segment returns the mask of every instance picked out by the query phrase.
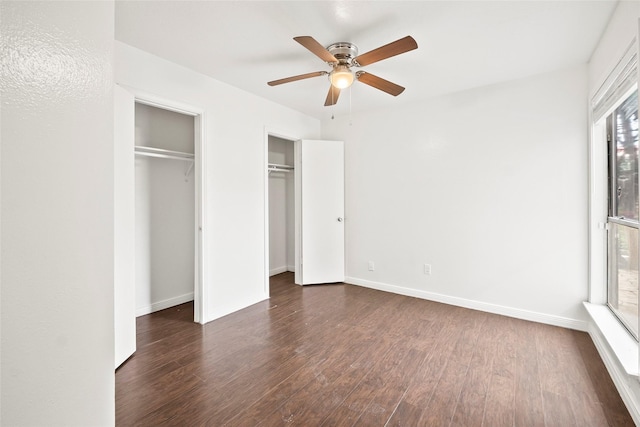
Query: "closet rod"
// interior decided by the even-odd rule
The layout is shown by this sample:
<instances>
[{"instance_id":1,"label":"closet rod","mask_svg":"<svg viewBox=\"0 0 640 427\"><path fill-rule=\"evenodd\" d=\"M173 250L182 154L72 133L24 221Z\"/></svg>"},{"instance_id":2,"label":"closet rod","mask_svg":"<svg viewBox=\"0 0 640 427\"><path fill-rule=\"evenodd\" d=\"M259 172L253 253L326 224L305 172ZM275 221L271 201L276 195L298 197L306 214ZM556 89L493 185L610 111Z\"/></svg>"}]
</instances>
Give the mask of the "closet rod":
<instances>
[{"instance_id":1,"label":"closet rod","mask_svg":"<svg viewBox=\"0 0 640 427\"><path fill-rule=\"evenodd\" d=\"M187 153L170 150L161 149L152 147L140 146L135 146L135 153L139 155L161 158L181 160L188 161L194 161L194 155L190 153Z\"/></svg>"},{"instance_id":2,"label":"closet rod","mask_svg":"<svg viewBox=\"0 0 640 427\"><path fill-rule=\"evenodd\" d=\"M294 170L294 167L289 165L277 164L269 163L268 166L268 171L271 172L290 172Z\"/></svg>"}]
</instances>

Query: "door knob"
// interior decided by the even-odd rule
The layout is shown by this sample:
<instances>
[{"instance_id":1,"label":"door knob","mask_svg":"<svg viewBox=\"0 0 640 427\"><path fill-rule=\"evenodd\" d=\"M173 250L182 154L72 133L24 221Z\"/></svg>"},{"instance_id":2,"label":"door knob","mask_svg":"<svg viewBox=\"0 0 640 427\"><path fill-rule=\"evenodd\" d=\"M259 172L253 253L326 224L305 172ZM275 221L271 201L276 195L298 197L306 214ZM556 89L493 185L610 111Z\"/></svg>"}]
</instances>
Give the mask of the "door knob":
<instances>
[{"instance_id":1,"label":"door knob","mask_svg":"<svg viewBox=\"0 0 640 427\"><path fill-rule=\"evenodd\" d=\"M343 220L343 218L341 217L339 217L337 218L338 222L342 222Z\"/></svg>"}]
</instances>

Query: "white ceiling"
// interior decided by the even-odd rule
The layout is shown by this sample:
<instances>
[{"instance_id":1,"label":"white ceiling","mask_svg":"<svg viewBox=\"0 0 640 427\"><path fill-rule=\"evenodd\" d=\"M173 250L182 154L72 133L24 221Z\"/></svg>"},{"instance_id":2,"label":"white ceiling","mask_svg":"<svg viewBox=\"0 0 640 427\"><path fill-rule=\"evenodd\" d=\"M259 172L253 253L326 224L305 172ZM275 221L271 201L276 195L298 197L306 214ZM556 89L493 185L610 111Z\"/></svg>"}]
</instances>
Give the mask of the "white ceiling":
<instances>
[{"instance_id":1,"label":"white ceiling","mask_svg":"<svg viewBox=\"0 0 640 427\"><path fill-rule=\"evenodd\" d=\"M615 7L616 1L262 1L134 1L118 0L116 4L116 39L190 68L247 91L318 118L348 113L350 105L354 112L372 108L386 108L424 98L520 78L587 62ZM414 36L419 49L362 68L407 88L396 98L356 81L350 94L346 89L335 107L323 107L329 84L325 76L272 87L267 86L267 81L315 71L330 70L326 64L292 39L301 35L310 35L325 46L341 40L356 43L361 54L407 35Z\"/></svg>"}]
</instances>

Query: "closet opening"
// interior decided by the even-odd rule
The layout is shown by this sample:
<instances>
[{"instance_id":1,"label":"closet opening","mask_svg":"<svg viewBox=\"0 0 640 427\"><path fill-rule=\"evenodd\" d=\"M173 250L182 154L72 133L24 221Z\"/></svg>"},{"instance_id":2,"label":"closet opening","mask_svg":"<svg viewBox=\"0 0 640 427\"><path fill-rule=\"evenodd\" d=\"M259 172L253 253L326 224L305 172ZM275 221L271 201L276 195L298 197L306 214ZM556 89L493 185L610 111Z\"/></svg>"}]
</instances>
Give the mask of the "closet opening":
<instances>
[{"instance_id":1,"label":"closet opening","mask_svg":"<svg viewBox=\"0 0 640 427\"><path fill-rule=\"evenodd\" d=\"M296 272L296 252L295 237L296 233L295 212L295 185L294 150L295 140L278 135L267 133L267 200L268 206L267 213L268 221L267 226L268 246L266 263L268 272L265 284L267 294L269 290L269 277L286 272Z\"/></svg>"},{"instance_id":2,"label":"closet opening","mask_svg":"<svg viewBox=\"0 0 640 427\"><path fill-rule=\"evenodd\" d=\"M194 321L200 322L201 311L199 290L201 278L199 273L200 259L200 187L197 180L200 175L199 154L201 120L199 115L177 111L155 104L136 100L135 105L135 289L136 317L188 302L194 301Z\"/></svg>"}]
</instances>

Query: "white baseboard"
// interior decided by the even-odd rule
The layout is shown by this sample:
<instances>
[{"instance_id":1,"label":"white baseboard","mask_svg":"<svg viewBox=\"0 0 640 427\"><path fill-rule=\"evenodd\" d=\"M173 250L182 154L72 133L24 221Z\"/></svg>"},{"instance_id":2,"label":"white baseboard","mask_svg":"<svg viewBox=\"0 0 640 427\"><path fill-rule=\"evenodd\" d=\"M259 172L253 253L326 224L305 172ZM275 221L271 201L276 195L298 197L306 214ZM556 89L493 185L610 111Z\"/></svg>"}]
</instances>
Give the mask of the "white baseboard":
<instances>
[{"instance_id":1,"label":"white baseboard","mask_svg":"<svg viewBox=\"0 0 640 427\"><path fill-rule=\"evenodd\" d=\"M269 275L270 277L277 274L283 273L288 271L287 266L283 266L271 269L270 268Z\"/></svg>"},{"instance_id":2,"label":"white baseboard","mask_svg":"<svg viewBox=\"0 0 640 427\"><path fill-rule=\"evenodd\" d=\"M369 288L423 299L447 304L472 309L506 316L541 323L582 331L588 331L588 323L584 321L552 315L504 306L452 296L393 285L361 279L353 277L346 277L344 282L351 284Z\"/></svg>"},{"instance_id":3,"label":"white baseboard","mask_svg":"<svg viewBox=\"0 0 640 427\"><path fill-rule=\"evenodd\" d=\"M270 277L274 275L280 274L284 272L295 272L295 266L293 265L288 265L286 266L279 267L269 270L269 275Z\"/></svg>"},{"instance_id":4,"label":"white baseboard","mask_svg":"<svg viewBox=\"0 0 640 427\"><path fill-rule=\"evenodd\" d=\"M193 292L185 294L168 299L156 302L150 305L136 308L136 317L148 314L171 307L188 302L194 300L194 294Z\"/></svg>"},{"instance_id":5,"label":"white baseboard","mask_svg":"<svg viewBox=\"0 0 640 427\"><path fill-rule=\"evenodd\" d=\"M238 311L252 306L252 305L260 303L269 299L268 294L264 294L254 299L246 300L238 304L234 304L233 306L228 306L218 307L210 312L210 317L204 320L203 324L210 322L225 316Z\"/></svg>"}]
</instances>

